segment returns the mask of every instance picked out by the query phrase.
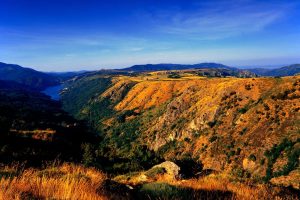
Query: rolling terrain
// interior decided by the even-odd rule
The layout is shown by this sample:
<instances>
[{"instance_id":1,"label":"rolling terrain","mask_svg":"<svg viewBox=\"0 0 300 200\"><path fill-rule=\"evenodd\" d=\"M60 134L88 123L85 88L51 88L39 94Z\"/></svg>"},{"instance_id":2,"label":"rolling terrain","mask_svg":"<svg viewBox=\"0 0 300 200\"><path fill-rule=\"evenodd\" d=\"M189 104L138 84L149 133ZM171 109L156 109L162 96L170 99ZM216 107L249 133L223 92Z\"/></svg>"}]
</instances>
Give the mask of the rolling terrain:
<instances>
[{"instance_id":1,"label":"rolling terrain","mask_svg":"<svg viewBox=\"0 0 300 200\"><path fill-rule=\"evenodd\" d=\"M54 101L34 87L14 81L0 80L0 185L0 199L53 199L62 197L68 199L186 199L254 199L297 199L300 185L299 157L300 153L300 76L278 77L258 77L251 72L220 68L204 68L192 69L188 68L183 70L141 71L103 70L77 74L64 82L61 101Z\"/></svg>"},{"instance_id":2,"label":"rolling terrain","mask_svg":"<svg viewBox=\"0 0 300 200\"><path fill-rule=\"evenodd\" d=\"M300 76L277 78L209 78L195 75L188 72L182 74L178 77L174 78L163 72L155 72L132 76L96 76L89 76L70 82L62 97L64 108L78 118L87 120L94 128L102 139L93 157L115 161L111 169L121 172L140 170L163 160L171 160L177 162L193 161L195 165L203 165L203 169L226 173L242 178L299 188L299 150L300 141L299 137L300 119ZM79 100L76 96L80 89L84 90ZM77 107L67 103L72 100Z\"/></svg>"}]
</instances>

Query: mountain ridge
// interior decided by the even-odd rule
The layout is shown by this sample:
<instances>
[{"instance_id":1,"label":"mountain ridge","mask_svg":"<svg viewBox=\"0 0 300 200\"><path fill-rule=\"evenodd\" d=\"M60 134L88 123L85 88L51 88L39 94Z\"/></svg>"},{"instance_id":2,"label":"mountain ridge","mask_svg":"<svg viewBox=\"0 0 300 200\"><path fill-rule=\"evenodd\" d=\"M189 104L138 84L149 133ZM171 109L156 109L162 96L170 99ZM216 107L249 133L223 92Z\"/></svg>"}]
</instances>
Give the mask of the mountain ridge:
<instances>
[{"instance_id":1,"label":"mountain ridge","mask_svg":"<svg viewBox=\"0 0 300 200\"><path fill-rule=\"evenodd\" d=\"M151 71L170 70L178 70L191 69L216 68L220 68L234 70L238 70L238 68L230 67L222 64L216 63L207 63L189 64L178 64L166 63L163 63L159 64L149 64L133 65L133 66L121 69L119 70L132 71L141 71L139 72L146 71Z\"/></svg>"},{"instance_id":2,"label":"mountain ridge","mask_svg":"<svg viewBox=\"0 0 300 200\"><path fill-rule=\"evenodd\" d=\"M292 76L297 74L300 73L300 64L294 64L290 65L278 68L273 69L261 68L253 68L247 69L247 70L257 74L261 76Z\"/></svg>"},{"instance_id":3,"label":"mountain ridge","mask_svg":"<svg viewBox=\"0 0 300 200\"><path fill-rule=\"evenodd\" d=\"M14 81L20 84L34 88L38 90L42 90L46 88L47 87L59 84L59 80L55 77L39 71L34 70L34 69L23 67L19 65L13 64L8 64L1 62L0 63L0 80Z\"/></svg>"}]
</instances>

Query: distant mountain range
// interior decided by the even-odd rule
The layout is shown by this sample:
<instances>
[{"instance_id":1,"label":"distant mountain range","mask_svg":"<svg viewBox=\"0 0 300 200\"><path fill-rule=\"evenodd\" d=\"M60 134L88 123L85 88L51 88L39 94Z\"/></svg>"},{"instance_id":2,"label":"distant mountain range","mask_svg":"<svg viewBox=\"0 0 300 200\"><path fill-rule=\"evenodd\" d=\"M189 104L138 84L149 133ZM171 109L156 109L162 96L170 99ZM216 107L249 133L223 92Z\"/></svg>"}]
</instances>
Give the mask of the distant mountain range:
<instances>
[{"instance_id":1,"label":"distant mountain range","mask_svg":"<svg viewBox=\"0 0 300 200\"><path fill-rule=\"evenodd\" d=\"M79 71L75 71L65 72L46 72L46 74L57 77L58 78L63 81L64 80L71 78L75 76L80 75L86 73L90 72L89 71L83 70Z\"/></svg>"},{"instance_id":2,"label":"distant mountain range","mask_svg":"<svg viewBox=\"0 0 300 200\"><path fill-rule=\"evenodd\" d=\"M291 76L300 73L300 64L296 64L283 67L274 69L260 68L241 69L224 65L223 64L215 63L201 63L199 64L192 64L188 65L180 64L154 64L136 65L127 68L121 69L119 69L123 71L144 72L150 71L169 70L175 70L196 69L223 69L230 70L236 72L242 72L248 71L256 74L260 76Z\"/></svg>"},{"instance_id":3,"label":"distant mountain range","mask_svg":"<svg viewBox=\"0 0 300 200\"><path fill-rule=\"evenodd\" d=\"M226 69L235 70L239 70L238 68L230 67L222 64L214 63L201 63L199 64L186 64L188 65L182 64L152 64L138 65L134 65L134 66L122 69L120 70L127 71L133 71L138 72L149 71L168 70L175 70L194 69L204 69L204 68L208 69L212 68L216 68L221 69L219 68Z\"/></svg>"},{"instance_id":4,"label":"distant mountain range","mask_svg":"<svg viewBox=\"0 0 300 200\"><path fill-rule=\"evenodd\" d=\"M300 73L300 64L295 64L291 65L279 68L273 69L259 68L247 69L247 70L252 72L258 75L263 76L292 76L296 74Z\"/></svg>"},{"instance_id":5,"label":"distant mountain range","mask_svg":"<svg viewBox=\"0 0 300 200\"><path fill-rule=\"evenodd\" d=\"M300 64L296 64L280 68L275 69L255 68L246 70L227 66L222 64L216 63L185 64L155 64L135 65L127 68L111 70L105 70L95 71L87 72L89 71L69 72L49 72L49 73L37 71L33 69L29 68L22 67L18 65L14 64L8 64L0 62L0 80L13 81L29 88L37 90L42 90L48 87L60 84L60 82L64 81L76 76L93 73L118 74L122 74L132 72L138 73L143 72L151 71L174 70L199 69L211 69L226 70L219 73L223 73L231 75L238 77L253 77L255 73L260 76L291 76L300 73ZM0 84L4 84L2 81ZM20 85L16 86L16 87L20 87ZM243 76L246 74L248 76Z\"/></svg>"},{"instance_id":6,"label":"distant mountain range","mask_svg":"<svg viewBox=\"0 0 300 200\"><path fill-rule=\"evenodd\" d=\"M45 88L50 86L59 84L59 80L54 76L52 76L48 74L34 70L30 68L25 68L18 65L2 63L0 61L0 80L3 80L14 81L20 84L30 87L34 89L41 90Z\"/></svg>"}]
</instances>

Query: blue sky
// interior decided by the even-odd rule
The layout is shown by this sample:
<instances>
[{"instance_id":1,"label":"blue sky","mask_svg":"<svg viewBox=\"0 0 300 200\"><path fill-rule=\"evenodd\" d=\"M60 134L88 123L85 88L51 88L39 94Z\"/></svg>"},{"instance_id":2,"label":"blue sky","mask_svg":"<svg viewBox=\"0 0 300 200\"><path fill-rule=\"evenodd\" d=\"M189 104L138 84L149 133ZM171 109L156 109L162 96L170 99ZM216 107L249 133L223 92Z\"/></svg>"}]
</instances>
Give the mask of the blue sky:
<instances>
[{"instance_id":1,"label":"blue sky","mask_svg":"<svg viewBox=\"0 0 300 200\"><path fill-rule=\"evenodd\" d=\"M245 0L220 0L216 1L176 0L85 0L0 0L0 62L15 63L44 71L88 70L106 68L120 68L135 64L154 63L185 63L218 62L234 66L267 66L300 63L300 1L267 0L263 1Z\"/></svg>"}]
</instances>

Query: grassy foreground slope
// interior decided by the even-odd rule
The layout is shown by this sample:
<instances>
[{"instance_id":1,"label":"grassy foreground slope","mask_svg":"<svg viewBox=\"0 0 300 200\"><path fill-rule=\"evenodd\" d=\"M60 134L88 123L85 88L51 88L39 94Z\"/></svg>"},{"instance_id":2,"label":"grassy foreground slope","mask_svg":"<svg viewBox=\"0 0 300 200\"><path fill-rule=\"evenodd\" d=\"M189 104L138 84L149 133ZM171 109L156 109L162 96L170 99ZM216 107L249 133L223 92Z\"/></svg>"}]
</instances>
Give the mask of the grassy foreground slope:
<instances>
[{"instance_id":1,"label":"grassy foreground slope","mask_svg":"<svg viewBox=\"0 0 300 200\"><path fill-rule=\"evenodd\" d=\"M73 82L63 96L63 102L78 101L75 94L81 90L81 85L85 85L85 100L79 100L80 106L74 108L69 104L65 104L66 109L76 113L77 117L88 120L102 138L102 142L91 152L94 158L93 162L97 162L97 158L105 158L115 163L111 167L115 170L136 170L145 167L150 163L152 165L160 159L179 161L192 160L197 163L202 164L204 169L209 169L230 174L241 178L270 182L277 184L299 188L299 179L300 131L300 76L277 78L206 78L185 73L173 78L166 73L158 73L154 72L137 76L98 76L84 77ZM101 82L109 80L108 84L97 84L90 89L89 84L94 84L96 80Z\"/></svg>"},{"instance_id":2,"label":"grassy foreground slope","mask_svg":"<svg viewBox=\"0 0 300 200\"><path fill-rule=\"evenodd\" d=\"M15 199L19 200L28 199L65 199L76 200L80 199L84 200L125 199L187 199L205 199L209 200L224 199L297 199L297 193L277 187L270 187L266 185L251 185L243 183L232 182L227 177L221 176L212 176L186 180L172 180L162 176L156 176L157 179L137 184L126 182L125 183L114 181L106 174L93 168L87 168L79 165L69 164L61 164L59 165L52 165L42 169L36 169L32 168L26 169L16 165L10 166L0 166L0 199Z\"/></svg>"}]
</instances>

